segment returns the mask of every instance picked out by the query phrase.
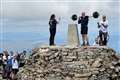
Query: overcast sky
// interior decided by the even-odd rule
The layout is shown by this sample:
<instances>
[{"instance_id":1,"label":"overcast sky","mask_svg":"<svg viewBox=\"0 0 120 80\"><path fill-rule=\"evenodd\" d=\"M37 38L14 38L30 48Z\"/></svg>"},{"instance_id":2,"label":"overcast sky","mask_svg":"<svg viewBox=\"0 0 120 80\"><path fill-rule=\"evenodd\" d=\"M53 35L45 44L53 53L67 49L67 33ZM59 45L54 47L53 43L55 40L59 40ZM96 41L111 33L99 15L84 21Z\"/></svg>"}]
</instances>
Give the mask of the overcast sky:
<instances>
[{"instance_id":1,"label":"overcast sky","mask_svg":"<svg viewBox=\"0 0 120 80\"><path fill-rule=\"evenodd\" d=\"M33 39L34 41L34 35L31 39L31 36L32 32L37 32L44 36L43 37L47 36L45 35L43 35L48 33L48 21L45 20L49 20L50 15L54 13L58 17L62 17L58 29L58 39L63 37L64 38L67 30L67 28L68 24L64 23L65 21L67 22L70 17L72 14L76 14L80 16L81 12L85 11L87 15L91 15L94 11L98 11L100 14L101 15L106 15L109 20L110 28L112 34L116 32L118 36L120 33L119 34L120 26L120 4L120 0L0 0L0 21L1 19L0 26L0 34L3 33L11 32L11 35L10 33L6 34L3 35L5 36L0 36L0 40L4 40L3 39L2 37L7 38L4 43L6 43L7 46L10 46L10 48L15 47L15 48L19 46L13 42L14 43L9 42L9 38L12 41L14 38L16 42L16 37L18 37L19 41L23 41L22 43L17 42L18 43L23 46L25 46L26 43ZM90 20L90 31L93 31L90 35L92 35L91 37L96 37L94 36L93 36L94 31L95 31L97 32L96 21L94 20ZM116 46L115 47L119 48L118 43L120 41L118 38L120 37L115 35L116 36L111 38L114 40L110 40L117 43L113 44L115 43L110 43ZM23 36L24 32L31 32L26 34L30 34L30 38L26 37L28 41L24 43L24 39L23 38L25 37L21 37L19 36ZM21 35L16 35L16 33L19 33L19 31ZM44 41L43 39L41 39L37 41ZM96 28L96 29L94 29L94 25ZM62 41L65 41L61 39L59 39ZM45 42L47 39L45 38ZM29 46L31 43L28 44L28 45ZM2 44L2 41L1 42L0 44ZM94 34L97 35L97 34L98 33ZM7 36L9 37L4 37ZM14 36L15 34L16 36ZM62 37L60 37L61 35ZM36 34L35 35L36 37ZM12 36L9 36L10 35ZM31 40L28 40L29 39ZM36 40L35 41L36 43Z\"/></svg>"},{"instance_id":2,"label":"overcast sky","mask_svg":"<svg viewBox=\"0 0 120 80\"><path fill-rule=\"evenodd\" d=\"M113 15L111 16L119 15L120 13L120 9L119 11L120 4L119 0L1 0L2 4L1 7L1 11L2 17L4 17L4 19L34 19L32 20L37 19L48 19L50 15L50 14L55 13L57 16L68 17L74 13L79 14L83 11L87 13L89 15L93 13L91 12L97 11L101 14L106 15Z\"/></svg>"}]
</instances>

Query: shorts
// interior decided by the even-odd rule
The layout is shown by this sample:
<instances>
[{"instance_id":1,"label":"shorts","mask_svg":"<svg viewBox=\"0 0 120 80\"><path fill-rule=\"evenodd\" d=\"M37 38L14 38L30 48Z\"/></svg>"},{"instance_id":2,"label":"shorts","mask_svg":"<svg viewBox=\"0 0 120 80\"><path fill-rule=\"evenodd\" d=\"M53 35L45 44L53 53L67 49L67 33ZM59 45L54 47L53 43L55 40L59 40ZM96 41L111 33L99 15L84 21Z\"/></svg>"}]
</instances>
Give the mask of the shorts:
<instances>
[{"instance_id":1,"label":"shorts","mask_svg":"<svg viewBox=\"0 0 120 80\"><path fill-rule=\"evenodd\" d=\"M88 27L81 27L81 34L88 34Z\"/></svg>"}]
</instances>

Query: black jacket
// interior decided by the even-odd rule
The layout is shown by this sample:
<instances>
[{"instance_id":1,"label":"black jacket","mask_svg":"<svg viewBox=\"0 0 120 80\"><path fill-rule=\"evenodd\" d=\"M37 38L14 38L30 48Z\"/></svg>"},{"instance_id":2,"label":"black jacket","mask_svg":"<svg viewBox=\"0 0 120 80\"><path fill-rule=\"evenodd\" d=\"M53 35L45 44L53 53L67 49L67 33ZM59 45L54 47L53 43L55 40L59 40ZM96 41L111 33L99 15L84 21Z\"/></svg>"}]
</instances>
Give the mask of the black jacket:
<instances>
[{"instance_id":1,"label":"black jacket","mask_svg":"<svg viewBox=\"0 0 120 80\"><path fill-rule=\"evenodd\" d=\"M86 17L80 17L78 21L78 24L81 24L81 27L87 27L89 19L89 16L84 16Z\"/></svg>"},{"instance_id":2,"label":"black jacket","mask_svg":"<svg viewBox=\"0 0 120 80\"><path fill-rule=\"evenodd\" d=\"M51 29L54 28L56 28L57 23L56 19L52 19L49 21L49 25Z\"/></svg>"}]
</instances>

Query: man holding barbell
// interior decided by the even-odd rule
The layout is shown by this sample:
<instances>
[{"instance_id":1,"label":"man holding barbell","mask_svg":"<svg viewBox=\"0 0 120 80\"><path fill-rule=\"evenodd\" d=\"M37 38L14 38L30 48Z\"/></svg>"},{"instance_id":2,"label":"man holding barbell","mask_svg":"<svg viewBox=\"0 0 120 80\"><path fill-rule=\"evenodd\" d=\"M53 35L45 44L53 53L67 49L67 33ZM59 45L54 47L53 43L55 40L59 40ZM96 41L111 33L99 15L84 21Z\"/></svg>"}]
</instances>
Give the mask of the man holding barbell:
<instances>
[{"instance_id":1,"label":"man holding barbell","mask_svg":"<svg viewBox=\"0 0 120 80\"><path fill-rule=\"evenodd\" d=\"M88 32L88 26L89 16L87 16L86 17L85 12L82 12L81 16L79 17L78 24L81 24L81 30L82 40L83 42L82 46L88 45L89 46L88 34L87 36Z\"/></svg>"},{"instance_id":2,"label":"man holding barbell","mask_svg":"<svg viewBox=\"0 0 120 80\"><path fill-rule=\"evenodd\" d=\"M89 46L88 34L87 36L88 32L88 25L89 19L90 17L97 18L99 17L99 13L96 11L94 12L93 12L92 16L86 16L84 11L83 13L82 11L82 16L79 17L78 24L81 24L81 33L83 42L82 46L86 46L85 45Z\"/></svg>"}]
</instances>

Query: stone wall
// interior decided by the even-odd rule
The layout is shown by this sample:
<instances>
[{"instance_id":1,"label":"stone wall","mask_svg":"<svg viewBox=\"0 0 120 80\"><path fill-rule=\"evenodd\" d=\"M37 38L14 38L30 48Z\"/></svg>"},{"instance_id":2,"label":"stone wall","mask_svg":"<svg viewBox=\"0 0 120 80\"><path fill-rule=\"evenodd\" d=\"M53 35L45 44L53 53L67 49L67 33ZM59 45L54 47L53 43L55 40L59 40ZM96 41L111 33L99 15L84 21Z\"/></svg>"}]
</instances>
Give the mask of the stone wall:
<instances>
[{"instance_id":1,"label":"stone wall","mask_svg":"<svg viewBox=\"0 0 120 80\"><path fill-rule=\"evenodd\" d=\"M80 47L42 47L40 48L35 48L33 51L33 53L27 61L25 66L22 68L20 70L18 74L18 80L120 80L120 58L117 56L115 51L109 48L103 47L86 47L88 48Z\"/></svg>"}]
</instances>

